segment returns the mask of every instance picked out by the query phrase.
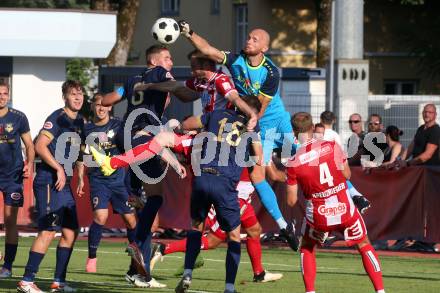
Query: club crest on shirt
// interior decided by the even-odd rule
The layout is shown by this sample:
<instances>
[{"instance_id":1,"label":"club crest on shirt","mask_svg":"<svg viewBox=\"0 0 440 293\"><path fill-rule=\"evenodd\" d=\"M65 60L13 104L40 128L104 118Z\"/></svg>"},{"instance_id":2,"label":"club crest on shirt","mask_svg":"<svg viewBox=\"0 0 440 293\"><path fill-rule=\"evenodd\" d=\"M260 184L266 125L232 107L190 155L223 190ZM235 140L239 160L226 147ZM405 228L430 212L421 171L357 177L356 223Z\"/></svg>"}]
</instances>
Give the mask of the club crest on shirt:
<instances>
[{"instance_id":1,"label":"club crest on shirt","mask_svg":"<svg viewBox=\"0 0 440 293\"><path fill-rule=\"evenodd\" d=\"M5 130L10 133L11 132L13 131L13 124L11 123L7 123L5 126Z\"/></svg>"},{"instance_id":2,"label":"club crest on shirt","mask_svg":"<svg viewBox=\"0 0 440 293\"><path fill-rule=\"evenodd\" d=\"M115 134L114 130L112 129L107 132L107 137L109 138L113 138Z\"/></svg>"}]
</instances>

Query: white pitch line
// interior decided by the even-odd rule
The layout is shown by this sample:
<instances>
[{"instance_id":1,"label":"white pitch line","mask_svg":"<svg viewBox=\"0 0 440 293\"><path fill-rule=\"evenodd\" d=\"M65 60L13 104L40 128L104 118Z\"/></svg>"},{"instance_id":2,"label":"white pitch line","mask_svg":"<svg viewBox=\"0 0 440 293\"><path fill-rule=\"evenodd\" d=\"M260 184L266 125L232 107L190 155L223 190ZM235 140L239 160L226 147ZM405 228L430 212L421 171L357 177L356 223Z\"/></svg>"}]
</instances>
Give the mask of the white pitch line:
<instances>
[{"instance_id":1,"label":"white pitch line","mask_svg":"<svg viewBox=\"0 0 440 293\"><path fill-rule=\"evenodd\" d=\"M77 280L73 279L69 279L69 283L74 283L91 284L104 286L115 286L121 288L128 288L126 289L133 288L139 288L137 287L131 286L127 284L125 285L121 283L107 282L86 281ZM187 291L189 292L200 293L213 293L217 291L209 291L191 290L191 289ZM37 282L39 280L49 281L49 282L53 281L53 278L37 277L36 278ZM174 292L174 289L168 288L161 288L157 290L163 291L167 291ZM13 277L19 278L23 276L13 275ZM83 291L83 289L78 290ZM87 290L86 287L84 290ZM153 289L157 289L155 288L150 288ZM121 281L122 283L122 278Z\"/></svg>"},{"instance_id":2,"label":"white pitch line","mask_svg":"<svg viewBox=\"0 0 440 293\"><path fill-rule=\"evenodd\" d=\"M299 269L299 266L287 264L274 263L262 262L263 265L288 268L295 269L295 268ZM99 250L98 253L107 254L127 255L128 254L124 252L110 251L103 251ZM224 263L225 261L226 260L216 259L204 258L204 260L214 262ZM164 258L175 258L180 259L184 258L182 256L166 255L165 254ZM341 268L325 267L318 267L316 268L334 270L338 270ZM74 251L88 253L88 249L81 249L75 248ZM252 264L248 261L240 261L240 264ZM19 249L30 249L30 247L19 246ZM56 248L51 247L50 250L56 250Z\"/></svg>"}]
</instances>

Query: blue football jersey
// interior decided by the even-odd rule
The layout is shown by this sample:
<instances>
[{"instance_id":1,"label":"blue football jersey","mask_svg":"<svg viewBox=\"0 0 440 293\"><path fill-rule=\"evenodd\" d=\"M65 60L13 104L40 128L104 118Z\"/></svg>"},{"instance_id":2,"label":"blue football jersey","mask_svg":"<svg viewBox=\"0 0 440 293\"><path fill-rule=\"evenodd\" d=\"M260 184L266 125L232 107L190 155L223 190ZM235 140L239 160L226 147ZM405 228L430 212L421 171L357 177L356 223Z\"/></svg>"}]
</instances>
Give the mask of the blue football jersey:
<instances>
[{"instance_id":1,"label":"blue football jersey","mask_svg":"<svg viewBox=\"0 0 440 293\"><path fill-rule=\"evenodd\" d=\"M8 178L20 176L24 166L21 144L21 135L30 131L28 120L24 113L9 107L7 114L0 118L0 181L8 180Z\"/></svg>"},{"instance_id":2,"label":"blue football jersey","mask_svg":"<svg viewBox=\"0 0 440 293\"><path fill-rule=\"evenodd\" d=\"M121 153L118 138L119 138L118 133L123 130L122 121L118 119L114 118L110 118L109 122L104 125L97 125L93 122L89 122L85 123L84 128L84 136L87 140L87 144L91 142L90 139L93 139L94 143L108 155L111 156L119 155ZM88 168L88 174L91 179L106 180L119 180L124 181L124 169L122 168L119 169L110 176L104 176L101 171L97 168Z\"/></svg>"},{"instance_id":3,"label":"blue football jersey","mask_svg":"<svg viewBox=\"0 0 440 293\"><path fill-rule=\"evenodd\" d=\"M62 108L53 112L46 120L43 127L40 132L40 135L44 135L50 138L52 142L47 146L50 152L56 159L58 155L63 155L66 159L70 157L71 147L79 150L81 144L84 139L83 135L84 133L84 120L82 115L78 114L75 119L70 118ZM42 164L37 164L37 176L42 175L45 171L50 172L52 176L56 174L55 170L43 161ZM60 136L67 133L72 133L72 135L65 140L60 140L59 147L65 147L62 153L63 149L57 149L57 145ZM62 166L66 168L74 168L74 160L71 166Z\"/></svg>"},{"instance_id":4,"label":"blue football jersey","mask_svg":"<svg viewBox=\"0 0 440 293\"><path fill-rule=\"evenodd\" d=\"M228 109L224 109L222 110L215 110L212 112L201 115L200 119L205 131L209 132L215 136L214 141L210 141L216 143L214 159L210 162L205 164L201 164L201 168L207 167L216 169L224 176L238 182L243 168L237 164L237 160L240 161L240 155L242 160L247 161L249 157L250 144L251 140L249 136L244 141L241 136L241 135L246 132L246 126L247 118L234 110ZM201 157L205 158L208 151L212 151L208 145L210 143L205 141L202 147ZM237 151L244 151L244 153L237 156ZM254 131L259 132L258 125Z\"/></svg>"},{"instance_id":5,"label":"blue football jersey","mask_svg":"<svg viewBox=\"0 0 440 293\"><path fill-rule=\"evenodd\" d=\"M241 96L244 95L252 95L257 96L260 94L271 99L271 101L267 107L263 116L260 120L262 122L270 120L278 120L279 114L285 112L285 109L280 94L279 86L280 82L280 77L278 69L266 55L258 66L251 66L247 61L246 55L242 52L239 54L233 54L228 52L224 52L225 56L223 63L231 73L235 86Z\"/></svg>"},{"instance_id":6,"label":"blue football jersey","mask_svg":"<svg viewBox=\"0 0 440 293\"><path fill-rule=\"evenodd\" d=\"M127 112L123 120L127 120L128 116L136 109L148 110L152 112L156 117L149 114L143 114L136 117L133 126L133 130L139 130L148 125L160 125L160 120L164 111L168 93L152 90L138 91L134 91L135 84L146 83L157 83L172 80L174 80L172 74L161 66L158 66L148 69L141 74L130 78L124 86L124 91L123 98L128 100Z\"/></svg>"}]
</instances>

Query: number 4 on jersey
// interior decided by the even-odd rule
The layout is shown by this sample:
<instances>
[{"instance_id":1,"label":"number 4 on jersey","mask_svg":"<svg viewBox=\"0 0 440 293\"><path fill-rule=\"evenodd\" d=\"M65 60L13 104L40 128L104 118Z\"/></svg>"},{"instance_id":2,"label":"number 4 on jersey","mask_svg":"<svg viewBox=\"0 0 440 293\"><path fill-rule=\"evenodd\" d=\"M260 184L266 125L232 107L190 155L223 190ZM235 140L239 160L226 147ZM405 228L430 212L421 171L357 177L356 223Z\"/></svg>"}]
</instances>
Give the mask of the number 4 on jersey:
<instances>
[{"instance_id":1,"label":"number 4 on jersey","mask_svg":"<svg viewBox=\"0 0 440 293\"><path fill-rule=\"evenodd\" d=\"M331 174L327 163L326 162L319 164L320 176L320 183L322 184L327 183L329 187L335 186L334 185L333 180L333 178Z\"/></svg>"}]
</instances>

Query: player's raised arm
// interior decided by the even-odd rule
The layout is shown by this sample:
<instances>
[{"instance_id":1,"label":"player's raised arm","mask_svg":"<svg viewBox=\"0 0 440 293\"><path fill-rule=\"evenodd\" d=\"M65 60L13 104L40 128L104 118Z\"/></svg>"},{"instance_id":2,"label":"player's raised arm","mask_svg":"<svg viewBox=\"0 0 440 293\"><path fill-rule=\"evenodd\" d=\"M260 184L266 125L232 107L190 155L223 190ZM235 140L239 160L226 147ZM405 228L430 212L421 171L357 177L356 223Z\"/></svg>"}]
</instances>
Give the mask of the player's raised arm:
<instances>
[{"instance_id":1,"label":"player's raised arm","mask_svg":"<svg viewBox=\"0 0 440 293\"><path fill-rule=\"evenodd\" d=\"M258 119L257 113L240 98L237 91L236 92L235 90L230 92L230 93L226 95L226 98L230 101L243 113L249 118L247 125L247 130L249 131L253 131L257 123Z\"/></svg>"},{"instance_id":2,"label":"player's raised arm","mask_svg":"<svg viewBox=\"0 0 440 293\"><path fill-rule=\"evenodd\" d=\"M134 89L135 91L154 90L171 93L177 97L180 100L184 102L191 102L196 100L200 98L197 92L187 87L180 82L173 80L157 83L140 84L136 85Z\"/></svg>"},{"instance_id":3,"label":"player's raised arm","mask_svg":"<svg viewBox=\"0 0 440 293\"><path fill-rule=\"evenodd\" d=\"M209 58L218 63L223 63L225 56L223 52L212 46L203 38L194 32L190 27L189 23L181 19L178 23L180 28L181 34L185 36L192 44L196 48Z\"/></svg>"},{"instance_id":4,"label":"player's raised arm","mask_svg":"<svg viewBox=\"0 0 440 293\"><path fill-rule=\"evenodd\" d=\"M121 100L124 94L124 89L123 87L119 87L117 90L104 95L101 102L104 107L111 106Z\"/></svg>"}]
</instances>

